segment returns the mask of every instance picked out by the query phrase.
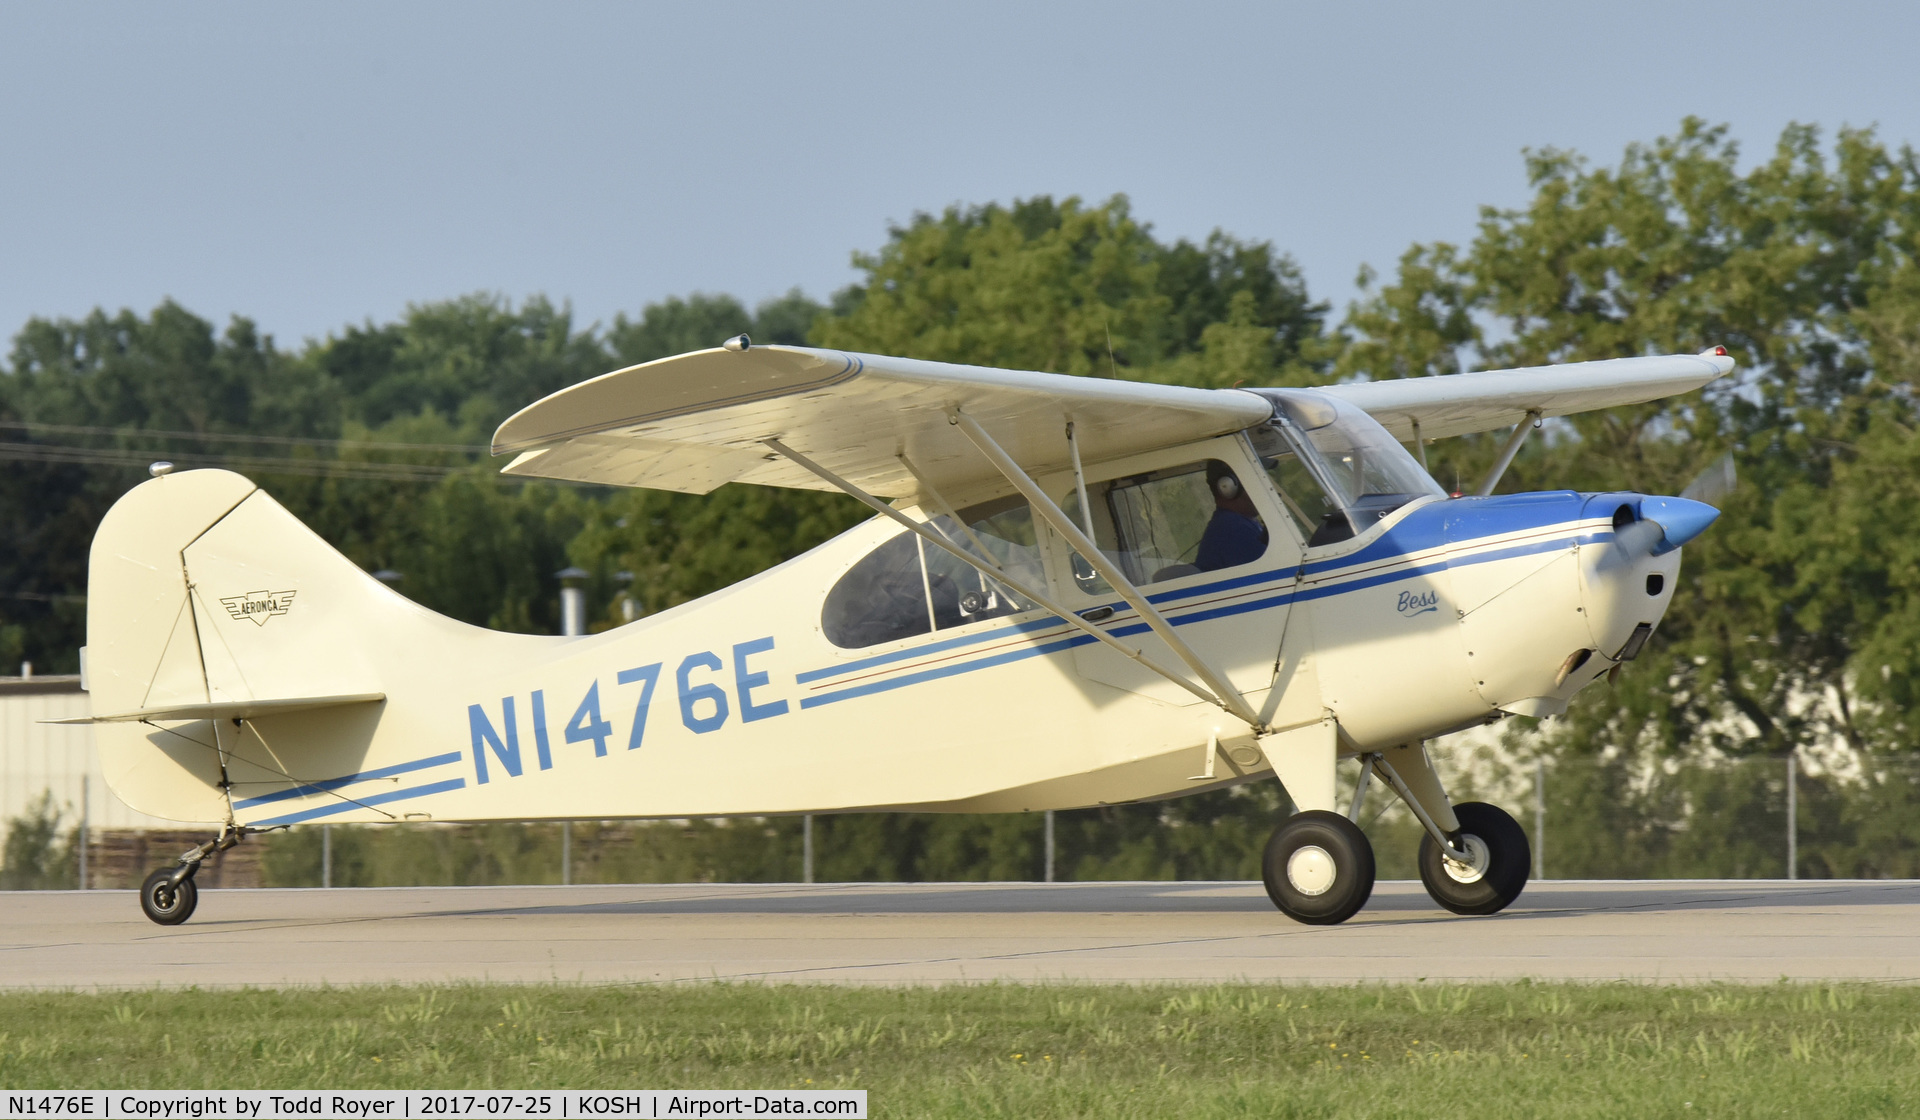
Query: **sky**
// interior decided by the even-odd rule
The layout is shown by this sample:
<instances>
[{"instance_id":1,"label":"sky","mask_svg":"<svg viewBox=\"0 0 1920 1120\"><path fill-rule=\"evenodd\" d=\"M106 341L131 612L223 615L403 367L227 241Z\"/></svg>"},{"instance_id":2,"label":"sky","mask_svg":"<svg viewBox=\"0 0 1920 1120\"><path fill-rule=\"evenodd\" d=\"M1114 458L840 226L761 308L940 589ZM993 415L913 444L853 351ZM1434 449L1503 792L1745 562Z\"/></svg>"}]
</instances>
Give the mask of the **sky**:
<instances>
[{"instance_id":1,"label":"sky","mask_svg":"<svg viewBox=\"0 0 1920 1120\"><path fill-rule=\"evenodd\" d=\"M96 307L146 312L165 297L219 323L242 313L289 347L426 302L481 291L569 303L581 327L691 291L734 293L750 304L796 287L821 300L858 277L850 254L881 247L890 226L945 207L1048 194L1098 200L1122 192L1163 241L1223 230L1291 253L1316 296L1344 309L1362 263L1386 273L1413 242L1471 240L1481 205L1515 207L1527 198L1522 150L1557 146L1611 165L1627 145L1673 133L1687 114L1728 125L1749 161L1764 157L1788 122L1875 127L1889 144L1920 143L1920 5L1888 3L1326 3L611 4L607 3L45 4L0 0L0 334L10 337L30 317L80 317Z\"/></svg>"}]
</instances>

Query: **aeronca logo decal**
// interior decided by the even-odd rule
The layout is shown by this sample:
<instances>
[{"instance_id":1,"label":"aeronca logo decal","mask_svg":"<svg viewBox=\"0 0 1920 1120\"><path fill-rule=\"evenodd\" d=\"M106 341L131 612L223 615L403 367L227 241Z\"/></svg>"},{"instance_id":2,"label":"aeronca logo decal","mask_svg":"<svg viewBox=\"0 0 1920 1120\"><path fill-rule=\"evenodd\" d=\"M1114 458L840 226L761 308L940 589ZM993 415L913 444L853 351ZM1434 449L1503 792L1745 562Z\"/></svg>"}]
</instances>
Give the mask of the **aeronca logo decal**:
<instances>
[{"instance_id":1,"label":"aeronca logo decal","mask_svg":"<svg viewBox=\"0 0 1920 1120\"><path fill-rule=\"evenodd\" d=\"M264 626L271 617L286 614L297 592L291 590L275 592L262 590L249 592L239 596L222 598L220 602L225 606L234 620L250 620L259 626Z\"/></svg>"}]
</instances>

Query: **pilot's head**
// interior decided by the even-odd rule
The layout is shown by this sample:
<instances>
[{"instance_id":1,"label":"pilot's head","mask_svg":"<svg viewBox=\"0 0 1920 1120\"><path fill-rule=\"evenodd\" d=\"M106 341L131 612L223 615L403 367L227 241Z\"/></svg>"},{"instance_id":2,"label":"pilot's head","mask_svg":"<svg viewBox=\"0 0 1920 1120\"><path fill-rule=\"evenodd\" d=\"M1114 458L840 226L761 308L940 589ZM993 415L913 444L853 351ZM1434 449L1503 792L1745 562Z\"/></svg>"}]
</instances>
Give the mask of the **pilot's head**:
<instances>
[{"instance_id":1,"label":"pilot's head","mask_svg":"<svg viewBox=\"0 0 1920 1120\"><path fill-rule=\"evenodd\" d=\"M1206 467L1207 483L1218 508L1226 509L1250 517L1257 517L1257 510L1234 471L1221 460L1209 460Z\"/></svg>"}]
</instances>

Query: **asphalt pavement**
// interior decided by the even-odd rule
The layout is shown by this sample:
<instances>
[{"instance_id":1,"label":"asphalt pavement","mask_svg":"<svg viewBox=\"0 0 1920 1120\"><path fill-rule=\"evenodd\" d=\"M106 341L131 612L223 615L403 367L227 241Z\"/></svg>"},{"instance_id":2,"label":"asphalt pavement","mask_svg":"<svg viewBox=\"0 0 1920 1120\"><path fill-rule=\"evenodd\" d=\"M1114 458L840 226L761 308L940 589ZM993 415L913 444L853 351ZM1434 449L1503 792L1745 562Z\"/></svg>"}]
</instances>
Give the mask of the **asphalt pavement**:
<instances>
[{"instance_id":1,"label":"asphalt pavement","mask_svg":"<svg viewBox=\"0 0 1920 1120\"><path fill-rule=\"evenodd\" d=\"M1496 917L1461 918L1436 908L1417 882L1381 882L1366 910L1341 927L1299 926L1273 910L1258 883L663 885L203 891L193 920L173 928L145 920L131 891L0 893L0 988L220 987L489 981L586 983L736 981L872 984L979 982L1204 982L1246 980L1325 983L1538 979L1771 982L1780 978L1920 981L1920 881L1549 881L1532 884L1516 904Z\"/></svg>"}]
</instances>

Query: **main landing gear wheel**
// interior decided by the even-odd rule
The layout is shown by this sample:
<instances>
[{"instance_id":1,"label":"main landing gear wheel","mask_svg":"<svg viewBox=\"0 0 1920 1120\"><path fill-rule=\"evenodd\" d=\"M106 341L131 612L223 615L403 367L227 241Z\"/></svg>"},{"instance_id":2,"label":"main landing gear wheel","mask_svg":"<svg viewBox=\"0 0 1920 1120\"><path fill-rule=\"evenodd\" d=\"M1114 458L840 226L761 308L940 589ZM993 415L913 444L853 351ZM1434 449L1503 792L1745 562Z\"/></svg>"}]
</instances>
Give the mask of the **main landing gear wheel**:
<instances>
[{"instance_id":1,"label":"main landing gear wheel","mask_svg":"<svg viewBox=\"0 0 1920 1120\"><path fill-rule=\"evenodd\" d=\"M1364 833L1346 817L1333 812L1316 810L1298 813L1277 827L1265 849L1262 872L1269 897L1280 911L1305 924L1330 925L1345 921L1365 905L1375 884L1375 862L1372 847Z\"/></svg>"},{"instance_id":2,"label":"main landing gear wheel","mask_svg":"<svg viewBox=\"0 0 1920 1120\"><path fill-rule=\"evenodd\" d=\"M1455 846L1465 849L1470 861L1463 863L1448 858L1430 835L1422 836L1418 858L1421 879L1432 898L1447 910L1463 915L1489 915L1500 911L1518 898L1528 880L1531 862L1530 845L1522 828L1507 812L1491 804L1471 802L1453 806L1461 827L1454 837Z\"/></svg>"},{"instance_id":3,"label":"main landing gear wheel","mask_svg":"<svg viewBox=\"0 0 1920 1120\"><path fill-rule=\"evenodd\" d=\"M197 905L197 888L191 873L175 886L171 880L177 867L164 867L154 871L144 880L140 894L141 907L146 916L157 924L176 925L185 922L193 913Z\"/></svg>"}]
</instances>

